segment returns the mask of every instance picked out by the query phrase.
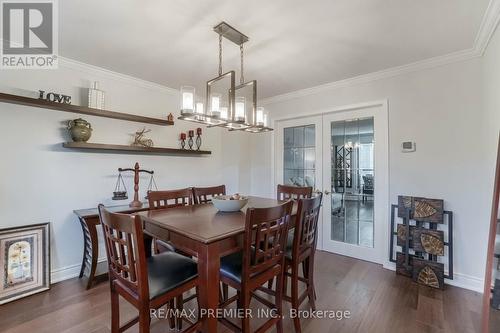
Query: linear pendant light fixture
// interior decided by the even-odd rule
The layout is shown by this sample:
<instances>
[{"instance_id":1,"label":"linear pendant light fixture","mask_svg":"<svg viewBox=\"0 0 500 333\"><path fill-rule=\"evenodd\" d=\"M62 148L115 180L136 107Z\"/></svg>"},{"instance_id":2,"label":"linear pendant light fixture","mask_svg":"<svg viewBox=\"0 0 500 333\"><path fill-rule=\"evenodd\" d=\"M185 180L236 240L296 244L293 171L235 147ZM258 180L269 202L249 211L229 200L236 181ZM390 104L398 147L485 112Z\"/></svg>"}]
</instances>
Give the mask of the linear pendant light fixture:
<instances>
[{"instance_id":1,"label":"linear pendant light fixture","mask_svg":"<svg viewBox=\"0 0 500 333\"><path fill-rule=\"evenodd\" d=\"M272 131L267 125L268 117L267 112L261 107L257 107L257 80L245 82L244 75L244 44L250 39L224 21L212 28L219 36L219 59L218 76L208 81L206 85L206 94L205 103L196 100L196 92L193 86L181 86L181 99L180 104L181 114L178 119L205 124L211 127L223 127L233 131L238 130L253 133L258 133ZM240 46L240 58L241 62L240 83L236 87L235 80L235 71L222 72L222 45L223 37Z\"/></svg>"}]
</instances>

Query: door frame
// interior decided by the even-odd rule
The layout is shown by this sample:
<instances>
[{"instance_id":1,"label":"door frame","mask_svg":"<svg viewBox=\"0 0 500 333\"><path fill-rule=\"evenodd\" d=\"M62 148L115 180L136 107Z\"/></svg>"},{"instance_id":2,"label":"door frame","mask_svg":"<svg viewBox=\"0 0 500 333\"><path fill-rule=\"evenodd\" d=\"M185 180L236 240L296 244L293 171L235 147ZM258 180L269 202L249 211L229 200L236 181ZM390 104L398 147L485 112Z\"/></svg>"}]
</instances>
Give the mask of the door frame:
<instances>
[{"instance_id":1,"label":"door frame","mask_svg":"<svg viewBox=\"0 0 500 333\"><path fill-rule=\"evenodd\" d=\"M387 265L388 261L389 241L390 192L389 157L389 128L388 99L382 99L373 101L328 108L320 109L310 112L299 113L293 116L285 116L273 118L271 123L274 129L280 121L316 116L325 116L336 113L343 113L368 108L379 107L379 113L376 115L380 121L380 125L378 141L381 142L376 149L382 149L380 156L376 164L381 170L377 175L381 179L377 181L378 190L378 197L381 202L379 206L386 208L378 210L377 214L380 226L374 230L374 242L381 242L381 246L378 249L376 256L370 259L371 261L382 264ZM277 159L281 155L278 141L279 135L273 131L272 138L273 143L271 149L273 157L271 161L272 173L270 188L270 193L274 193L277 185L278 173L277 167L278 167ZM318 249L323 249L322 240L318 245ZM321 227L324 228L324 222Z\"/></svg>"}]
</instances>

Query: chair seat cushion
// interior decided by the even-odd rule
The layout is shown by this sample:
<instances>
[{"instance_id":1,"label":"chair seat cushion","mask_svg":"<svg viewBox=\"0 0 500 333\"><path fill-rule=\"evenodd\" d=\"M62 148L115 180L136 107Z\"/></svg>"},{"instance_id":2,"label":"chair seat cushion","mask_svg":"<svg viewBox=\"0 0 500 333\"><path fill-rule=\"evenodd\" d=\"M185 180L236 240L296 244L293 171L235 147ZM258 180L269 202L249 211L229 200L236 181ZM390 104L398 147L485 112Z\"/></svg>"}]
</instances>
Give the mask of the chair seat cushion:
<instances>
[{"instance_id":1,"label":"chair seat cushion","mask_svg":"<svg viewBox=\"0 0 500 333\"><path fill-rule=\"evenodd\" d=\"M220 272L227 277L240 283L241 283L242 268L243 260L243 250L235 253L222 257L220 263Z\"/></svg>"},{"instance_id":2,"label":"chair seat cushion","mask_svg":"<svg viewBox=\"0 0 500 333\"><path fill-rule=\"evenodd\" d=\"M197 263L192 259L174 252L165 252L160 254L147 258L147 263L149 287L150 299L153 299L162 295L197 277Z\"/></svg>"}]
</instances>

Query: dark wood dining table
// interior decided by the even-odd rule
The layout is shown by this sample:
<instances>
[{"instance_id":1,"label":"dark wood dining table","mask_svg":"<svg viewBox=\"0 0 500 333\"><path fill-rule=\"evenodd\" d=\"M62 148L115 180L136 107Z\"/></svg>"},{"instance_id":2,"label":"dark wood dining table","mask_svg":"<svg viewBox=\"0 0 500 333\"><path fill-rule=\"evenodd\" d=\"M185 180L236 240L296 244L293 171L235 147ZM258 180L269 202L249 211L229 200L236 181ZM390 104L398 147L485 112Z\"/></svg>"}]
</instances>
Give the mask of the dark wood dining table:
<instances>
[{"instance_id":1,"label":"dark wood dining table","mask_svg":"<svg viewBox=\"0 0 500 333\"><path fill-rule=\"evenodd\" d=\"M265 208L275 206L282 203L278 200L258 197L250 197L247 205L241 210L237 212L219 212L211 203L197 205L177 207L165 209L144 211L137 214L143 217L145 233L153 237L171 242L178 250L197 257L198 261L198 271L200 280L199 297L200 308L204 310L203 323L203 332L217 333L218 318L214 315L219 303L219 279L220 257L232 253L241 249L241 240L245 229L246 207ZM293 217L296 213L296 205L294 205Z\"/></svg>"}]
</instances>

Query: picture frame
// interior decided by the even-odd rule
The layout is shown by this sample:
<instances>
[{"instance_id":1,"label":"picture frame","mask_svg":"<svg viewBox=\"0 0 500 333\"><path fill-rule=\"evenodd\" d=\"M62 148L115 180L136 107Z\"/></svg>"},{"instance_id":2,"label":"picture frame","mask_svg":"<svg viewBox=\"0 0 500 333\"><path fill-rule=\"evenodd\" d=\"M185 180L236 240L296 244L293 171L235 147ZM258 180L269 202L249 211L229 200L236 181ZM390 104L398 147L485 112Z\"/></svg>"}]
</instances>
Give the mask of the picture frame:
<instances>
[{"instance_id":1,"label":"picture frame","mask_svg":"<svg viewBox=\"0 0 500 333\"><path fill-rule=\"evenodd\" d=\"M31 295L50 289L50 223L45 223L5 228L0 229L0 305Z\"/></svg>"}]
</instances>

